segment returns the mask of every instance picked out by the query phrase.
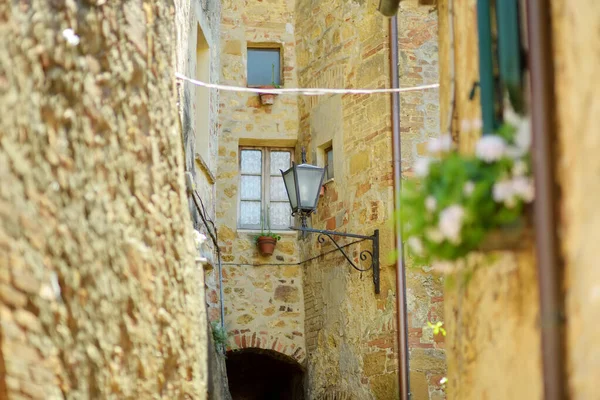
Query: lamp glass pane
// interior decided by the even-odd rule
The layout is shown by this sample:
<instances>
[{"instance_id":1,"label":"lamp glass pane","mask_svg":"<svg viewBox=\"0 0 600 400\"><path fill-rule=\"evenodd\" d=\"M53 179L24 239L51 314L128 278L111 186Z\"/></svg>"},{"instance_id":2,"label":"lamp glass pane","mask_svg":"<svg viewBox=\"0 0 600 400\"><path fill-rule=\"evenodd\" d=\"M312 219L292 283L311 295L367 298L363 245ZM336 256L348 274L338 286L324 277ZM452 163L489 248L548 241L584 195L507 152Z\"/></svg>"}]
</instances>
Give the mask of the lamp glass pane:
<instances>
[{"instance_id":1,"label":"lamp glass pane","mask_svg":"<svg viewBox=\"0 0 600 400\"><path fill-rule=\"evenodd\" d=\"M290 170L284 172L283 175L284 182L289 195L290 204L293 210L297 208L297 198L296 189L295 185L294 178L293 168L288 169Z\"/></svg>"},{"instance_id":2,"label":"lamp glass pane","mask_svg":"<svg viewBox=\"0 0 600 400\"><path fill-rule=\"evenodd\" d=\"M325 169L309 165L301 165L297 167L298 184L300 195L300 208L305 209L314 209L318 200L318 196L324 172Z\"/></svg>"}]
</instances>

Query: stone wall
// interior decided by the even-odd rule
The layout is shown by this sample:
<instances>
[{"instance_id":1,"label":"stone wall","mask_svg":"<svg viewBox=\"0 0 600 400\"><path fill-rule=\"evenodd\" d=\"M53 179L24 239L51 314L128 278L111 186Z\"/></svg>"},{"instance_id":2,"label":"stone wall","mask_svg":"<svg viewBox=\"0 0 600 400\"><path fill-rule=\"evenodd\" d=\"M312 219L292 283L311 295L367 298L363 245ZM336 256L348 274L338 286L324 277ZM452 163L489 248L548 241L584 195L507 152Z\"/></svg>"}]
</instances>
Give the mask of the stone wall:
<instances>
[{"instance_id":1,"label":"stone wall","mask_svg":"<svg viewBox=\"0 0 600 400\"><path fill-rule=\"evenodd\" d=\"M93 398L205 398L207 386L207 337L202 268L196 264L191 224L184 191L182 142L177 119L174 73L175 9L157 1L72 2L25 1L0 4L0 101L0 266L0 398ZM62 32L71 27L77 36Z\"/></svg>"},{"instance_id":2,"label":"stone wall","mask_svg":"<svg viewBox=\"0 0 600 400\"><path fill-rule=\"evenodd\" d=\"M600 70L600 42L597 33L600 28L600 5L597 1L586 0L575 3L559 0L552 0L552 5L555 58L557 112L559 159L556 163L562 198L560 206L560 235L562 252L564 259L567 323L566 340L569 393L571 399L585 399L597 396L596 378L600 372L598 363L600 346L596 325L600 311L600 273L598 269L597 244L600 237L600 212L597 206L600 193L600 183L598 176L600 161L596 155L600 147L600 137L594 119L600 112L600 99L597 94L597 77Z\"/></svg>"},{"instance_id":3,"label":"stone wall","mask_svg":"<svg viewBox=\"0 0 600 400\"><path fill-rule=\"evenodd\" d=\"M448 371L447 398L464 400L485 398L494 399L523 398L531 399L542 398L541 363L537 274L532 241L523 242L523 248L483 254L473 254L469 262L470 272L455 275L448 278L445 293L445 305L444 320L447 332L447 347ZM462 152L472 151L475 141L481 134L479 91L471 101L469 95L473 82L478 79L478 62L476 12L476 2L453 1L453 9L449 11L449 0L439 0L438 5L439 22L441 119L443 124L447 123Z\"/></svg>"},{"instance_id":4,"label":"stone wall","mask_svg":"<svg viewBox=\"0 0 600 400\"><path fill-rule=\"evenodd\" d=\"M381 294L375 296L371 272L360 273L352 269L338 252L311 262L304 269L304 288L308 358L308 392L312 399L333 396L361 399L397 399L397 357L395 345L395 264L390 258L394 244L393 230L390 225L393 207L393 179L391 141L391 108L389 96L344 96L299 98L301 143L309 150L309 162L322 164L322 146L333 143L335 180L326 183L316 216L311 219L315 228L370 234L377 228L381 233ZM301 87L387 87L390 83L388 21L376 12L377 1L333 1L325 3L308 0L299 0L296 4L298 79ZM444 372L443 341L434 339L426 321L440 319L442 293L439 281L423 270L411 269L407 272L412 395L416 399L440 398L439 381ZM436 18L427 7L419 7L416 1L403 3L399 16L400 75L403 86L437 82L436 39ZM402 97L403 170L409 176L414 160L420 155L418 144L439 133L436 92ZM319 244L313 236L300 241L302 260L333 249L329 243ZM356 260L361 250L370 250L370 245L363 243L348 249Z\"/></svg>"},{"instance_id":5,"label":"stone wall","mask_svg":"<svg viewBox=\"0 0 600 400\"><path fill-rule=\"evenodd\" d=\"M260 256L253 238L260 232L238 229L239 167L239 146L269 146L294 148L297 139L298 121L297 101L295 96L278 96L272 105L262 106L257 94L224 92L220 96L220 112L219 123L222 133L219 144L218 159L217 215L220 241L223 252L224 274L224 298L226 310L226 327L230 335L229 348L234 349L253 347L266 348L281 352L303 362L305 357L304 312L302 289L302 269L298 264L296 232L284 231L272 257ZM238 86L247 86L247 43L260 43L280 46L282 54L282 87L297 87L295 68L296 62L294 29L293 2L282 0L266 2L242 2L231 0L222 2L221 45L221 83ZM209 286L215 290L208 293L213 305L209 310L211 320L218 319L217 300L218 282L209 280Z\"/></svg>"}]
</instances>

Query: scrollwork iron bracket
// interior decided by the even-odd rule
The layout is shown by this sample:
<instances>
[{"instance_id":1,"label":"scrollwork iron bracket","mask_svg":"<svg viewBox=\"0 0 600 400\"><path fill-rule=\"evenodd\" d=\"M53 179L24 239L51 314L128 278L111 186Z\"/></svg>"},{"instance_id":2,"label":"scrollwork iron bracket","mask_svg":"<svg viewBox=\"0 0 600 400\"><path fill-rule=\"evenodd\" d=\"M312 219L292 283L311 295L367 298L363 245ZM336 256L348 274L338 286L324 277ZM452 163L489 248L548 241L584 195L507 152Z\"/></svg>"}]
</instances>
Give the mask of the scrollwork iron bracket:
<instances>
[{"instance_id":1,"label":"scrollwork iron bracket","mask_svg":"<svg viewBox=\"0 0 600 400\"><path fill-rule=\"evenodd\" d=\"M369 236L347 233L333 231L313 229L302 226L304 227L299 228L291 227L291 229L303 232L303 234L312 233L319 235L317 239L319 243L324 243L327 237L341 253L352 267L357 271L364 272L371 270L373 271L373 281L376 295L380 293L380 275L379 252L379 229L375 230L373 235ZM362 268L353 261L338 243L333 236L340 236L372 241L372 251L366 250L361 251L359 257L362 262L368 261L370 258L371 263Z\"/></svg>"}]
</instances>

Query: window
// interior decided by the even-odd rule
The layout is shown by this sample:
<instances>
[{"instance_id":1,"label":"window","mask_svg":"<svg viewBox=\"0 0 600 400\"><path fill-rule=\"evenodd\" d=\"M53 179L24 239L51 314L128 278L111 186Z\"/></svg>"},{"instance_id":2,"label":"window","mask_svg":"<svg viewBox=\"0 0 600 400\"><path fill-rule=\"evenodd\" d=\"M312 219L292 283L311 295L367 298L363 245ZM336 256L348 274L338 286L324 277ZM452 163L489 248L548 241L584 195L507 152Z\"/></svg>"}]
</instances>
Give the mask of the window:
<instances>
[{"instance_id":1,"label":"window","mask_svg":"<svg viewBox=\"0 0 600 400\"><path fill-rule=\"evenodd\" d=\"M324 150L325 156L325 182L334 178L334 159L333 148L330 146Z\"/></svg>"},{"instance_id":2,"label":"window","mask_svg":"<svg viewBox=\"0 0 600 400\"><path fill-rule=\"evenodd\" d=\"M210 90L204 87L196 86L194 89L196 94L195 111L195 132L196 138L195 151L208 166L210 162L209 153L209 132ZM197 31L196 58L196 79L205 82L210 82L210 49L205 37L199 25L198 24Z\"/></svg>"},{"instance_id":3,"label":"window","mask_svg":"<svg viewBox=\"0 0 600 400\"><path fill-rule=\"evenodd\" d=\"M240 148L240 194L239 227L246 229L261 229L261 219L263 219L266 228L269 221L272 230L288 229L292 223L291 210L286 190L280 170L286 170L291 166L292 156L292 150L276 148ZM269 211L268 221L265 214Z\"/></svg>"},{"instance_id":4,"label":"window","mask_svg":"<svg viewBox=\"0 0 600 400\"><path fill-rule=\"evenodd\" d=\"M248 59L247 64L247 82L248 86L266 86L274 84L279 86L281 83L281 65L280 48L274 48L258 47L254 48L250 47L247 50Z\"/></svg>"}]
</instances>

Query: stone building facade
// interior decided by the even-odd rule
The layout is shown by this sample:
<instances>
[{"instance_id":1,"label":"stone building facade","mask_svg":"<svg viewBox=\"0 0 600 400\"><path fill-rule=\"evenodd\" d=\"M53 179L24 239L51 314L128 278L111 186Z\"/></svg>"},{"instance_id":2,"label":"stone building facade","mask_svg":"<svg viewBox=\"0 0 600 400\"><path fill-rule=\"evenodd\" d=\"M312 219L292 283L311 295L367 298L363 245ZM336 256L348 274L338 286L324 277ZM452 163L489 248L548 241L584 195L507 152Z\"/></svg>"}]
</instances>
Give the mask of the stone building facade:
<instances>
[{"instance_id":1,"label":"stone building facade","mask_svg":"<svg viewBox=\"0 0 600 400\"><path fill-rule=\"evenodd\" d=\"M565 277L561 282L560 302L564 304L564 319L560 319L560 327L564 332L563 342L564 374L561 378L566 387L566 398L585 399L598 397L594 379L598 374L598 336L595 322L599 314L598 288L599 280L595 251L599 232L597 201L600 190L597 177L589 172L598 170L598 158L593 156L600 147L600 136L591 119L600 111L600 99L593 93L597 85L600 41L596 33L600 27L600 6L594 1L571 2L562 0L545 1L551 10L550 20L544 22L551 27L553 58L554 122L557 128L556 156L553 160L556 183L560 190L556 192L560 254L559 267ZM519 249L495 253L492 258L475 255L478 264L472 277L449 288L445 293L445 320L447 327L448 399L544 399L544 375L542 365L541 325L556 322L540 316L539 278L535 255L535 241L530 241ZM464 129L480 118L479 98L469 99L470 88L479 75L478 63L476 3L439 0L440 40L440 103L442 124L451 124L462 151L472 151L474 139L481 135L478 130ZM522 19L523 29L527 30L527 19Z\"/></svg>"},{"instance_id":2,"label":"stone building facade","mask_svg":"<svg viewBox=\"0 0 600 400\"><path fill-rule=\"evenodd\" d=\"M220 92L219 125L223 132L219 142L217 181L217 215L220 243L223 253L225 324L229 334L229 351L265 350L283 354L298 363L305 371L304 389L308 398L396 399L397 365L395 343L395 267L389 259L394 239L391 225L393 204L390 97L386 96L277 96L273 105L262 105L258 95L249 93ZM377 1L337 1L327 2L278 0L269 2L222 2L220 83L236 86L251 85L249 71L253 67L249 50L257 47L278 48L281 55L281 87L388 87L390 83L388 21L376 12ZM303 238L293 231L277 230L281 237L272 257L261 256L252 240L260 231L242 227L240 202L245 200L241 185L243 150L248 149L291 149L295 161L300 163L302 146L306 148L309 163L324 165L326 149L333 149L334 179L327 182L312 227L372 235L373 229L380 229L382 237L382 293L375 296L370 272L360 274L345 264L341 255L333 254L305 263L307 259L332 249L331 244L318 244L315 237ZM426 322L440 320L443 304L441 281L426 271L410 268L407 275L412 392L415 399L443 399L439 381L445 370L443 337L434 337ZM416 1L403 2L399 17L400 79L403 87L437 82L437 17L431 6L422 6ZM403 172L408 176L427 139L439 134L437 91L402 95ZM209 282L210 318L218 319L218 282ZM361 244L350 251L368 249Z\"/></svg>"},{"instance_id":3,"label":"stone building facade","mask_svg":"<svg viewBox=\"0 0 600 400\"><path fill-rule=\"evenodd\" d=\"M179 91L181 119L177 115L174 72L193 69L186 61L198 20L210 40L218 40L219 16L218 1L176 2L170 6L161 1L102 2L32 1L0 4L0 160L0 389L1 399L124 398L207 398L210 387L212 399L226 396L223 382L208 373L209 355L214 353L207 324L203 269L194 243L193 226L185 188L184 169L193 172L194 145L189 132L189 87ZM209 158L216 154L216 132L211 130ZM210 190L201 176L196 182L203 194ZM210 67L218 67L217 56Z\"/></svg>"}]
</instances>

